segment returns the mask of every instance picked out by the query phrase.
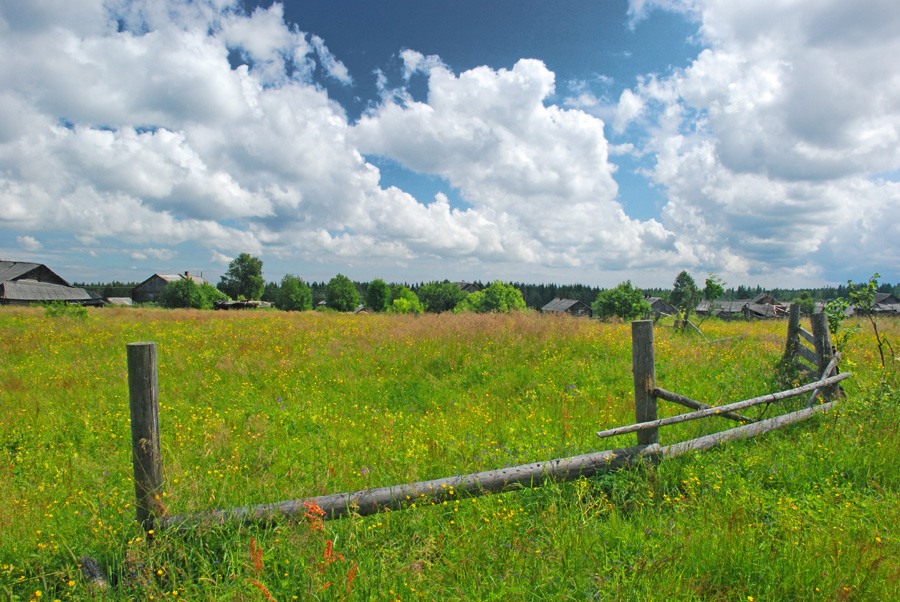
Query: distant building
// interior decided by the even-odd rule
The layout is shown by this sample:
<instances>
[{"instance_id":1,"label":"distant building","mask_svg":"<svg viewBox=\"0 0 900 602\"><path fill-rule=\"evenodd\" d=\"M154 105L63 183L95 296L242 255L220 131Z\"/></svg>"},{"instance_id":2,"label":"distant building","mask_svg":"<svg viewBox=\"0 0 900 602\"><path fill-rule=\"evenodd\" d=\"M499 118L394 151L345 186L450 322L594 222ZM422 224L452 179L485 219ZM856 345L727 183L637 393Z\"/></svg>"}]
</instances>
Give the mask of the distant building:
<instances>
[{"instance_id":1,"label":"distant building","mask_svg":"<svg viewBox=\"0 0 900 602\"><path fill-rule=\"evenodd\" d=\"M564 313L575 316L584 317L592 317L592 309L582 301L570 299L555 298L541 308L541 313Z\"/></svg>"},{"instance_id":2,"label":"distant building","mask_svg":"<svg viewBox=\"0 0 900 602\"><path fill-rule=\"evenodd\" d=\"M644 297L644 300L648 302L651 309L651 313L660 316L672 316L677 314L678 310L666 300L660 297Z\"/></svg>"},{"instance_id":3,"label":"distant building","mask_svg":"<svg viewBox=\"0 0 900 602\"><path fill-rule=\"evenodd\" d=\"M183 274L155 274L132 289L132 299L134 303L149 303L157 301L161 292L169 283L184 279L190 279L199 286L203 284L208 284L207 281L200 276L192 275L186 270Z\"/></svg>"},{"instance_id":4,"label":"distant building","mask_svg":"<svg viewBox=\"0 0 900 602\"><path fill-rule=\"evenodd\" d=\"M789 306L779 301L770 294L764 292L751 299L745 299L728 301L722 300L709 301L705 300L701 301L695 309L696 313L701 316L714 316L723 319L748 318L746 319L776 318L787 317Z\"/></svg>"},{"instance_id":5,"label":"distant building","mask_svg":"<svg viewBox=\"0 0 900 602\"><path fill-rule=\"evenodd\" d=\"M83 305L102 304L102 300L95 300L85 289L73 287L65 280L47 267L47 265L28 262L0 261L0 305L26 305L30 304L57 301Z\"/></svg>"},{"instance_id":6,"label":"distant building","mask_svg":"<svg viewBox=\"0 0 900 602\"><path fill-rule=\"evenodd\" d=\"M464 282L455 282L453 283L463 291L467 293L472 293L481 291L483 287L476 284Z\"/></svg>"}]
</instances>

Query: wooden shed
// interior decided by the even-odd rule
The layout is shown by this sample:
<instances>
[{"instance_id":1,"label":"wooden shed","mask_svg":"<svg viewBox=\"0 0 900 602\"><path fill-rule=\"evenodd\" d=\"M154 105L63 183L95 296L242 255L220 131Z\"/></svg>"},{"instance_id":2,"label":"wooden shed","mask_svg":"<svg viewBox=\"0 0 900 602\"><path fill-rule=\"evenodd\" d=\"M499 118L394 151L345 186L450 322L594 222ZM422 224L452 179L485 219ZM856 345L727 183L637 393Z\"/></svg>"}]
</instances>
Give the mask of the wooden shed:
<instances>
[{"instance_id":1,"label":"wooden shed","mask_svg":"<svg viewBox=\"0 0 900 602\"><path fill-rule=\"evenodd\" d=\"M586 304L581 301L571 299L555 298L540 309L542 313L555 313L559 314L564 313L580 317L592 317L592 309Z\"/></svg>"}]
</instances>

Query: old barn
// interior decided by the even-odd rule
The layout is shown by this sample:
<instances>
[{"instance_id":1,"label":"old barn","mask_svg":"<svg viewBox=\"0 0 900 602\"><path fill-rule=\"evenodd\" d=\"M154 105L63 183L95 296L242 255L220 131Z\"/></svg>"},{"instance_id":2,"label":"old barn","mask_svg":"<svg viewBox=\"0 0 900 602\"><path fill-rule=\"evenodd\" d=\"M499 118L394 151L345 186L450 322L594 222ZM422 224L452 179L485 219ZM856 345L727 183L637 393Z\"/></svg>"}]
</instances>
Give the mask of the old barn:
<instances>
[{"instance_id":1,"label":"old barn","mask_svg":"<svg viewBox=\"0 0 900 602\"><path fill-rule=\"evenodd\" d=\"M29 262L7 261L0 261L0 304L7 305L24 305L57 301L86 305L96 303L95 298L82 288L73 287L64 279L43 264Z\"/></svg>"}]
</instances>

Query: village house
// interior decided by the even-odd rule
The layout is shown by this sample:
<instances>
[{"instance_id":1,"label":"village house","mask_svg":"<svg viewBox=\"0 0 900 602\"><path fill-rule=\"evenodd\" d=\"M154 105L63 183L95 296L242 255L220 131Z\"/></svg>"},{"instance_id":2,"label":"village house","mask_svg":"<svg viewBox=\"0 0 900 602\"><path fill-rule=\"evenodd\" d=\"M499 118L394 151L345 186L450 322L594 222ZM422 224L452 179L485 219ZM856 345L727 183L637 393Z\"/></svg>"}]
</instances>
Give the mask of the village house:
<instances>
[{"instance_id":1,"label":"village house","mask_svg":"<svg viewBox=\"0 0 900 602\"><path fill-rule=\"evenodd\" d=\"M555 313L559 314L564 313L575 316L582 317L592 317L592 309L582 301L570 299L555 298L540 309L542 313Z\"/></svg>"},{"instance_id":2,"label":"village house","mask_svg":"<svg viewBox=\"0 0 900 602\"><path fill-rule=\"evenodd\" d=\"M789 306L779 301L767 292L763 292L751 299L731 300L733 301L719 300L711 301L705 300L701 301L694 310L697 315L703 317L714 316L726 320L740 318L750 319L773 318L787 317Z\"/></svg>"},{"instance_id":3,"label":"village house","mask_svg":"<svg viewBox=\"0 0 900 602\"><path fill-rule=\"evenodd\" d=\"M161 292L169 283L184 279L190 279L197 285L208 284L207 281L200 276L192 275L187 271L182 274L155 274L132 289L132 299L134 303L149 303L157 301Z\"/></svg>"}]
</instances>

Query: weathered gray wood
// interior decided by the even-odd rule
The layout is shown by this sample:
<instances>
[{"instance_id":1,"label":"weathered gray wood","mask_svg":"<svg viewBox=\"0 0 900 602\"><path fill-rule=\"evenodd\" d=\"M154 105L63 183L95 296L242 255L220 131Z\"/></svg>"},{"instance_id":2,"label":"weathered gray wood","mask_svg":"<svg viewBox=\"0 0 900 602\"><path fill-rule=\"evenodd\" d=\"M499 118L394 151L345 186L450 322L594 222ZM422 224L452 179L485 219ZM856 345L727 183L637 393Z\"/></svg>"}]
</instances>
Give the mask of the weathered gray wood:
<instances>
[{"instance_id":1,"label":"weathered gray wood","mask_svg":"<svg viewBox=\"0 0 900 602\"><path fill-rule=\"evenodd\" d=\"M127 343L126 350L127 358L133 465L136 501L136 513L138 522L148 531L154 528L155 519L165 513L161 502L162 488L162 466L159 433L159 413L157 367L157 351L156 344L152 342Z\"/></svg>"},{"instance_id":2,"label":"weathered gray wood","mask_svg":"<svg viewBox=\"0 0 900 602\"><path fill-rule=\"evenodd\" d=\"M841 356L841 352L836 352L821 376L821 378L828 377L832 373L836 371L837 364ZM819 396L821 389L815 389L807 402L807 408L812 407L817 397Z\"/></svg>"},{"instance_id":3,"label":"weathered gray wood","mask_svg":"<svg viewBox=\"0 0 900 602\"><path fill-rule=\"evenodd\" d=\"M789 365L793 361L797 354L797 349L799 345L799 337L800 325L799 327L800 309L799 304L793 302L790 306L788 320L788 327L785 350L783 357L784 365Z\"/></svg>"},{"instance_id":4,"label":"weathered gray wood","mask_svg":"<svg viewBox=\"0 0 900 602\"><path fill-rule=\"evenodd\" d=\"M647 446L636 446L531 464L446 478L275 503L245 506L226 510L217 510L182 516L167 516L159 519L159 528L189 528L204 524L219 524L229 520L249 522L269 522L280 516L302 520L313 503L324 512L323 519L334 519L354 515L365 516L385 510L403 509L413 503L420 505L448 499L457 499L461 494L476 495L539 486L548 481L560 482L574 480L582 476L588 477L598 473L617 470L638 459Z\"/></svg>"},{"instance_id":5,"label":"weathered gray wood","mask_svg":"<svg viewBox=\"0 0 900 602\"><path fill-rule=\"evenodd\" d=\"M660 388L656 388L651 392L655 397L678 404L691 409L698 410L712 408L713 406L689 398ZM747 417L742 415L729 412L725 412L717 415L725 418L739 422L755 422L755 419Z\"/></svg>"},{"instance_id":6,"label":"weathered gray wood","mask_svg":"<svg viewBox=\"0 0 900 602\"><path fill-rule=\"evenodd\" d=\"M637 423L657 420L657 401L651 392L656 388L655 381L655 365L653 343L653 322L648 320L632 321L632 360L635 403L635 417ZM654 429L647 429L638 434L638 445L647 445L658 443L658 431Z\"/></svg>"},{"instance_id":7,"label":"weathered gray wood","mask_svg":"<svg viewBox=\"0 0 900 602\"><path fill-rule=\"evenodd\" d=\"M645 429L653 428L695 420L709 416L721 414L722 412L739 410L765 403L771 403L806 393L818 388L834 384L851 376L850 372L842 374L789 390L766 395L742 401L724 405L647 422L619 427L596 433L601 438L635 432Z\"/></svg>"},{"instance_id":8,"label":"weathered gray wood","mask_svg":"<svg viewBox=\"0 0 900 602\"><path fill-rule=\"evenodd\" d=\"M801 372L802 372L810 378L816 378L817 376L816 372L809 366L798 361L794 362L794 367Z\"/></svg>"},{"instance_id":9,"label":"weathered gray wood","mask_svg":"<svg viewBox=\"0 0 900 602\"><path fill-rule=\"evenodd\" d=\"M815 339L813 334L803 328L799 328L799 333L805 340L811 344L815 345Z\"/></svg>"},{"instance_id":10,"label":"weathered gray wood","mask_svg":"<svg viewBox=\"0 0 900 602\"><path fill-rule=\"evenodd\" d=\"M819 374L823 374L834 356L834 350L832 346L827 318L826 314L820 313L812 315L812 323L815 349L816 353L816 361L815 365ZM837 390L835 387L826 387L820 393L824 401L827 401L834 396Z\"/></svg>"},{"instance_id":11,"label":"weathered gray wood","mask_svg":"<svg viewBox=\"0 0 900 602\"><path fill-rule=\"evenodd\" d=\"M816 413L830 410L836 402L830 402L813 408L809 408L713 434L691 440L660 448L659 453L665 459L676 457L688 453L713 447L725 442L751 437L777 429L807 419Z\"/></svg>"},{"instance_id":12,"label":"weathered gray wood","mask_svg":"<svg viewBox=\"0 0 900 602\"><path fill-rule=\"evenodd\" d=\"M807 347L802 344L798 344L796 348L798 355L809 362L814 366L817 366L818 358L816 353Z\"/></svg>"}]
</instances>

